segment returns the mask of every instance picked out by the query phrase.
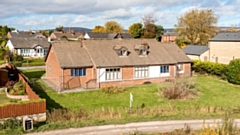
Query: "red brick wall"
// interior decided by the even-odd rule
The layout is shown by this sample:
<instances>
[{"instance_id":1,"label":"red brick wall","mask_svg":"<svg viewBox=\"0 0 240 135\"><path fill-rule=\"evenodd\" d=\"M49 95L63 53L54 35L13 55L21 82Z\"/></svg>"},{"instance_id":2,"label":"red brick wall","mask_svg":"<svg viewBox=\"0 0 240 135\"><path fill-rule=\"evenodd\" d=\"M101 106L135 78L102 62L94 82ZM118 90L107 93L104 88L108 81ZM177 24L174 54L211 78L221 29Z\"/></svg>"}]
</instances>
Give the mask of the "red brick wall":
<instances>
[{"instance_id":1,"label":"red brick wall","mask_svg":"<svg viewBox=\"0 0 240 135\"><path fill-rule=\"evenodd\" d=\"M134 74L134 68L132 67L123 67L122 70L122 79L131 79L135 77L133 76Z\"/></svg>"},{"instance_id":2,"label":"red brick wall","mask_svg":"<svg viewBox=\"0 0 240 135\"><path fill-rule=\"evenodd\" d=\"M162 36L161 42L174 42L176 38L176 36Z\"/></svg>"},{"instance_id":3,"label":"red brick wall","mask_svg":"<svg viewBox=\"0 0 240 135\"><path fill-rule=\"evenodd\" d=\"M92 76L93 72L93 68L86 68L86 76L80 76L72 77L71 74L71 69L65 69L64 72L64 88L68 88L66 89L80 87L85 87L87 82L92 79L93 75Z\"/></svg>"},{"instance_id":4,"label":"red brick wall","mask_svg":"<svg viewBox=\"0 0 240 135\"><path fill-rule=\"evenodd\" d=\"M52 83L57 86L60 84L62 84L62 79L59 77L62 76L62 69L59 64L57 58L53 47L51 47L51 49L49 51L48 58L46 62L46 76L48 80Z\"/></svg>"},{"instance_id":5,"label":"red brick wall","mask_svg":"<svg viewBox=\"0 0 240 135\"><path fill-rule=\"evenodd\" d=\"M122 70L122 79L124 79L120 81L116 81L102 82L100 85L100 87L115 86L131 86L140 84L149 83L156 83L163 82L167 79L174 79L175 75L175 65L170 65L170 75L169 77L153 78L136 79L134 79L134 67L123 67Z\"/></svg>"}]
</instances>

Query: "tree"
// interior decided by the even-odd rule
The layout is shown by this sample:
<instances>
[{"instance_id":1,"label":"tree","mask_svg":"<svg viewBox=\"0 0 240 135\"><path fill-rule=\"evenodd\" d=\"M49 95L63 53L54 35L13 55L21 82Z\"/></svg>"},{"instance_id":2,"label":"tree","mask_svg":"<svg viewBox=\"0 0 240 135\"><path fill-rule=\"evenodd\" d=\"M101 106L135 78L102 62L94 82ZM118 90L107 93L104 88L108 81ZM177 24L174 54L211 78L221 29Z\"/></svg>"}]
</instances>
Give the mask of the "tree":
<instances>
[{"instance_id":1,"label":"tree","mask_svg":"<svg viewBox=\"0 0 240 135\"><path fill-rule=\"evenodd\" d=\"M185 36L177 36L176 40L175 41L175 42L181 49L185 47L185 46L189 44L188 40L186 40Z\"/></svg>"},{"instance_id":2,"label":"tree","mask_svg":"<svg viewBox=\"0 0 240 135\"><path fill-rule=\"evenodd\" d=\"M124 31L124 29L122 25L114 21L109 21L105 23L105 29L106 33L120 33Z\"/></svg>"},{"instance_id":3,"label":"tree","mask_svg":"<svg viewBox=\"0 0 240 135\"><path fill-rule=\"evenodd\" d=\"M144 17L142 19L144 25L144 29L143 36L145 38L155 38L156 36L156 27L155 25L156 19L154 19L152 15L144 15Z\"/></svg>"},{"instance_id":4,"label":"tree","mask_svg":"<svg viewBox=\"0 0 240 135\"><path fill-rule=\"evenodd\" d=\"M192 10L189 12L188 12L179 18L178 19L178 24L175 25L175 28L178 33L179 36L183 36L192 44L196 44L205 45L209 42L207 41L214 36L215 36L216 26L218 18L215 16L213 11L208 9L206 10Z\"/></svg>"},{"instance_id":5,"label":"tree","mask_svg":"<svg viewBox=\"0 0 240 135\"><path fill-rule=\"evenodd\" d=\"M156 39L158 41L162 40L161 39L161 35L162 36L164 32L164 28L160 25L155 25Z\"/></svg>"},{"instance_id":6,"label":"tree","mask_svg":"<svg viewBox=\"0 0 240 135\"><path fill-rule=\"evenodd\" d=\"M63 32L63 26L59 26L58 28L57 26L55 30L61 32Z\"/></svg>"},{"instance_id":7,"label":"tree","mask_svg":"<svg viewBox=\"0 0 240 135\"><path fill-rule=\"evenodd\" d=\"M92 32L97 33L105 33L105 28L102 26L98 25L96 26L95 26L93 30L92 31Z\"/></svg>"},{"instance_id":8,"label":"tree","mask_svg":"<svg viewBox=\"0 0 240 135\"><path fill-rule=\"evenodd\" d=\"M140 23L136 23L132 24L129 28L128 32L135 38L140 38L142 36L143 32L143 25Z\"/></svg>"}]
</instances>

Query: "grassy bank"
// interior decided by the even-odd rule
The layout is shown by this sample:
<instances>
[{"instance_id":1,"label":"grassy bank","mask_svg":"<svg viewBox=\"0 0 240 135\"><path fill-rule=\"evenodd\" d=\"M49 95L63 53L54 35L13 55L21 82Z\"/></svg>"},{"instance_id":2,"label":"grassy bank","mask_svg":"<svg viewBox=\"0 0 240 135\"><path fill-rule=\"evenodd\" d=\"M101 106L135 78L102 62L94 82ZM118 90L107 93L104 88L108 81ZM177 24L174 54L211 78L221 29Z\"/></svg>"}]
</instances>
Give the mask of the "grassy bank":
<instances>
[{"instance_id":1,"label":"grassy bank","mask_svg":"<svg viewBox=\"0 0 240 135\"><path fill-rule=\"evenodd\" d=\"M47 123L35 125L37 131L49 130L62 128L79 127L94 125L115 124L141 121L160 120L169 120L173 119L177 120L184 119L197 119L220 118L222 117L226 110L233 111L235 112L234 117L239 119L240 95L240 87L210 76L198 76L194 77L198 88L198 96L189 100L171 100L164 98L160 95L159 89L162 84L153 84L129 87L123 93L115 94L108 94L99 90L74 93L59 94L46 85L43 81L39 79L35 81L33 88L41 97L46 99L48 112L49 110ZM45 73L37 70L22 71L27 76L34 78L38 78ZM131 113L129 110L129 93L133 93L133 107Z\"/></svg>"}]
</instances>

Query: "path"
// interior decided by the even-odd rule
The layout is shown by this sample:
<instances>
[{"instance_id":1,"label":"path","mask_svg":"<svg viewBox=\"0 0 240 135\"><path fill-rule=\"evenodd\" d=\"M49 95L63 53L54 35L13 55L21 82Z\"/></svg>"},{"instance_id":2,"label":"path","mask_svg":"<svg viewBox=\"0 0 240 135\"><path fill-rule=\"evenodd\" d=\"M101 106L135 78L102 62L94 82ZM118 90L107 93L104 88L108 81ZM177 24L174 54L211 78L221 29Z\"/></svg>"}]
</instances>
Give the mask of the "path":
<instances>
[{"instance_id":1,"label":"path","mask_svg":"<svg viewBox=\"0 0 240 135\"><path fill-rule=\"evenodd\" d=\"M202 123L203 125L204 120L183 120L175 121L177 120L174 120L170 121L163 121L145 122L133 123L118 125L111 125L97 126L78 128L74 128L66 129L51 131L35 133L31 133L27 135L77 135L120 135L124 134L143 133L155 133L166 132L170 132L176 129L181 129L185 128L185 124L189 126L191 130L198 130L202 128ZM205 123L210 125L211 126L222 120L218 119L216 120L205 120ZM239 128L240 123L240 119L236 119L235 122Z\"/></svg>"}]
</instances>

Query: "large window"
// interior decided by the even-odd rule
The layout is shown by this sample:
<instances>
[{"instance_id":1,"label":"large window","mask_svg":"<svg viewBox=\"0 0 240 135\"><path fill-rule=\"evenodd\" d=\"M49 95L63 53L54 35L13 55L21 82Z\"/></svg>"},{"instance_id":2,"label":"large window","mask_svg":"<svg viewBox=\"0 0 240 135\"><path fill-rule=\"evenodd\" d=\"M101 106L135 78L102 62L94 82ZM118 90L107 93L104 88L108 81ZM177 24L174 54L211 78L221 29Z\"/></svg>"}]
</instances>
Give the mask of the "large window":
<instances>
[{"instance_id":1,"label":"large window","mask_svg":"<svg viewBox=\"0 0 240 135\"><path fill-rule=\"evenodd\" d=\"M167 65L163 65L165 66L161 66L160 71L160 73L169 73L169 66Z\"/></svg>"},{"instance_id":2,"label":"large window","mask_svg":"<svg viewBox=\"0 0 240 135\"><path fill-rule=\"evenodd\" d=\"M148 75L148 67L135 67L134 76L136 78L141 78L148 77L149 73Z\"/></svg>"},{"instance_id":3,"label":"large window","mask_svg":"<svg viewBox=\"0 0 240 135\"><path fill-rule=\"evenodd\" d=\"M71 69L71 76L86 76L86 68L78 68L76 69Z\"/></svg>"},{"instance_id":4,"label":"large window","mask_svg":"<svg viewBox=\"0 0 240 135\"><path fill-rule=\"evenodd\" d=\"M110 68L106 69L106 75L105 73L106 77L106 80L114 80L121 79L121 69L119 68Z\"/></svg>"}]
</instances>

